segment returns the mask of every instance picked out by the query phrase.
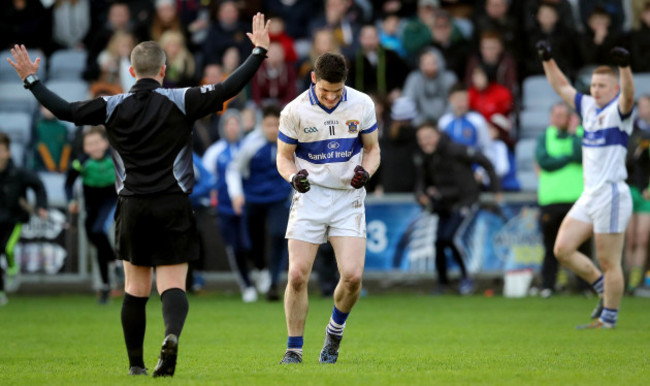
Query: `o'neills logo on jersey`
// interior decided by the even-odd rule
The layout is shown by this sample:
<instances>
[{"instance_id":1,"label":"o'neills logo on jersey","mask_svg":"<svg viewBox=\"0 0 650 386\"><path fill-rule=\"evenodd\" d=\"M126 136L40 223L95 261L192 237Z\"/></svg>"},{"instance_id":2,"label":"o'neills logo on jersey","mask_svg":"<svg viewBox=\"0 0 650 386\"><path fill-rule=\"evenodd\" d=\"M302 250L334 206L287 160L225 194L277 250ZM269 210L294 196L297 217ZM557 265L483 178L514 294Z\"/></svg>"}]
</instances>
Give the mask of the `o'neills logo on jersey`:
<instances>
[{"instance_id":1,"label":"o'neills logo on jersey","mask_svg":"<svg viewBox=\"0 0 650 386\"><path fill-rule=\"evenodd\" d=\"M358 132L359 121L357 120L349 120L345 122L348 127L348 132L353 134Z\"/></svg>"}]
</instances>

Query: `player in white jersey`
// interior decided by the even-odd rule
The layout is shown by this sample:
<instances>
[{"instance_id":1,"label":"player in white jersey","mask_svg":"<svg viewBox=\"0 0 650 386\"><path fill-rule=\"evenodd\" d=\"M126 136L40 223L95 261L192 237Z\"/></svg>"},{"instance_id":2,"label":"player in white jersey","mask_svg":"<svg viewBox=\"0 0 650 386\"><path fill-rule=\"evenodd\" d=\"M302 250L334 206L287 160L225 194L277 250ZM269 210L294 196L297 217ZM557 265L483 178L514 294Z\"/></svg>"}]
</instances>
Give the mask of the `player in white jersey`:
<instances>
[{"instance_id":1,"label":"player in white jersey","mask_svg":"<svg viewBox=\"0 0 650 386\"><path fill-rule=\"evenodd\" d=\"M632 114L634 103L634 90L633 77L629 64L629 52L616 46L610 53L611 59L618 66L619 82L615 70L608 66L597 67L591 75L590 96L579 93L573 88L552 58L550 45L546 41L537 42L537 49L549 83L563 100L578 111L581 116L585 132L582 140L584 191L562 222L553 251L559 261L592 285L599 295L599 304L592 314L592 323L577 328L613 328L616 324L620 302L625 288L621 264L625 228L632 212L632 202L629 188L625 182L627 175L625 163L628 139L633 127ZM595 235L596 253L602 273L587 256L577 251L577 247L593 234Z\"/></svg>"},{"instance_id":2,"label":"player in white jersey","mask_svg":"<svg viewBox=\"0 0 650 386\"><path fill-rule=\"evenodd\" d=\"M380 164L380 153L374 104L370 97L344 85L347 75L345 58L338 54L325 53L316 60L312 77L312 86L285 107L281 114L278 141L277 165L279 172L295 189L286 235L289 248L288 284L285 294L285 311L288 333L287 350L281 364L301 363L304 326L308 308L307 285L319 245L329 240L335 252L340 278L334 293L334 307L326 332L326 337L319 361L323 363L335 363L347 316L359 297L365 258L366 239L364 199L365 195L364 185Z\"/></svg>"}]
</instances>

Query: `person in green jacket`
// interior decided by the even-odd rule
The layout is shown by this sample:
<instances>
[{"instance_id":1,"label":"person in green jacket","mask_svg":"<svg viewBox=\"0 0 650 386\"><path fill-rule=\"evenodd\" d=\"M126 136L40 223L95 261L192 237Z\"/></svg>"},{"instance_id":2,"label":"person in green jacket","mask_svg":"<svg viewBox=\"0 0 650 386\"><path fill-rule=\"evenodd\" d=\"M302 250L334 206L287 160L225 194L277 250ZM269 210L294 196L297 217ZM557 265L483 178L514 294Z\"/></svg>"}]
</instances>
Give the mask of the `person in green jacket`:
<instances>
[{"instance_id":1,"label":"person in green jacket","mask_svg":"<svg viewBox=\"0 0 650 386\"><path fill-rule=\"evenodd\" d=\"M581 126L570 129L571 110L565 103L557 103L550 110L550 126L538 137L535 155L536 162L540 168L539 177L538 200L540 208L540 228L542 232L545 251L542 269L542 290L539 294L545 298L550 297L555 289L558 270L558 262L553 253L553 249L558 231L564 218L580 195L583 189L582 150L581 145L583 130ZM581 246L580 251L589 257L591 253L591 244L589 240Z\"/></svg>"},{"instance_id":2,"label":"person in green jacket","mask_svg":"<svg viewBox=\"0 0 650 386\"><path fill-rule=\"evenodd\" d=\"M112 246L108 238L107 229L112 221L117 202L117 195L115 187L115 170L113 162L108 150L109 145L104 128L100 126L94 126L87 129L83 134L83 143L84 155L73 161L67 173L65 185L66 196L69 202L68 209L69 213L79 213L79 205L73 194L73 187L77 178L81 175L83 182L84 206L86 216L85 223L85 229L88 238L95 247L102 284L98 300L100 304L108 303L110 294L109 271L109 264L115 260L115 254Z\"/></svg>"}]
</instances>

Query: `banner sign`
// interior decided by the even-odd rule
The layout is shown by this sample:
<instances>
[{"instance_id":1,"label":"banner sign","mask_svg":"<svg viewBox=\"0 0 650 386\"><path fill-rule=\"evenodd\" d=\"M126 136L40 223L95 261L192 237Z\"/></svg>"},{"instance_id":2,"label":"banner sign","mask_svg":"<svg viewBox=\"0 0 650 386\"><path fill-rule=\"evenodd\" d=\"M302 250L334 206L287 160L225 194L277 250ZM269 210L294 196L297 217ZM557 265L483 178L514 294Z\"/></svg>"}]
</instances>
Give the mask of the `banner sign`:
<instances>
[{"instance_id":1,"label":"banner sign","mask_svg":"<svg viewBox=\"0 0 650 386\"><path fill-rule=\"evenodd\" d=\"M43 219L35 215L30 216L30 221L22 225L21 236L15 247L14 253L15 261L19 265L21 273L34 273L55 274L62 271L68 256L65 234L67 226L65 214L57 209L50 208L48 211L49 215L48 219Z\"/></svg>"},{"instance_id":2,"label":"banner sign","mask_svg":"<svg viewBox=\"0 0 650 386\"><path fill-rule=\"evenodd\" d=\"M463 256L470 273L502 273L508 270L527 268L538 270L541 266L544 250L538 223L539 209L535 201L506 203L498 206L480 206L466 217L455 238L455 243ZM435 238L437 227L437 216L424 212L415 202L391 202L383 203L379 201L366 203L367 237L366 269L370 271L397 270L416 273L435 272ZM457 266L448 255L448 267L451 272Z\"/></svg>"}]
</instances>

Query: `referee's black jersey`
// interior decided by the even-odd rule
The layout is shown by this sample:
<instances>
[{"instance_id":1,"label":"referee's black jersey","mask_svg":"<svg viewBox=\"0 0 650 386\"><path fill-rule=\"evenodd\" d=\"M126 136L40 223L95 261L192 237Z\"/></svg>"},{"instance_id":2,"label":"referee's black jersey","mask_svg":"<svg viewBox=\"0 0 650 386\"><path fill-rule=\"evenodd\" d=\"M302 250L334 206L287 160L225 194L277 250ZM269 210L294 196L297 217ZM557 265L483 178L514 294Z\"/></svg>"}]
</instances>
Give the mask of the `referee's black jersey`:
<instances>
[{"instance_id":1,"label":"referee's black jersey","mask_svg":"<svg viewBox=\"0 0 650 386\"><path fill-rule=\"evenodd\" d=\"M208 114L221 110L223 106L224 91L221 84L179 89L165 89L154 79L145 78L138 80L128 93L98 98L88 101L71 103L73 122L78 125L105 125L111 146L116 172L116 187L119 194L124 196L167 193L191 193L194 181L192 154L192 138L191 133L194 121Z\"/></svg>"}]
</instances>

